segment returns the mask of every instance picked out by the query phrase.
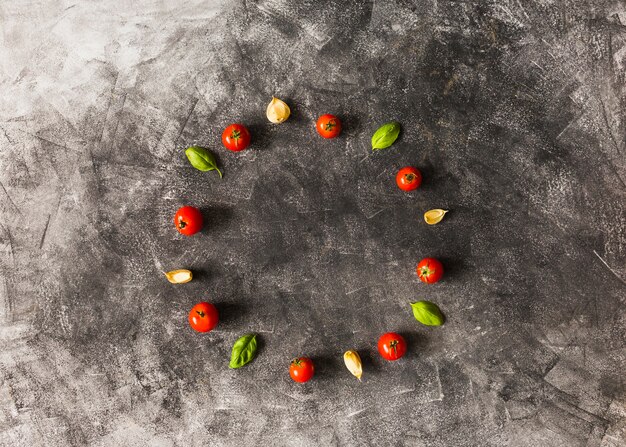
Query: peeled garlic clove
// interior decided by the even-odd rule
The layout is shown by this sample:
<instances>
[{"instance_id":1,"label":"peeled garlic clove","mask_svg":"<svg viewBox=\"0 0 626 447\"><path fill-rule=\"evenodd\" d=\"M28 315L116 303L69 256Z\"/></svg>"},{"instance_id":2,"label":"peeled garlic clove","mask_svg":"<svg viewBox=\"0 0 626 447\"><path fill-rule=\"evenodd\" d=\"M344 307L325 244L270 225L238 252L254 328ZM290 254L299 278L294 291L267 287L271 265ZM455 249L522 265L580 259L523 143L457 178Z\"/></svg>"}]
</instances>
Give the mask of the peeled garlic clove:
<instances>
[{"instance_id":1,"label":"peeled garlic clove","mask_svg":"<svg viewBox=\"0 0 626 447\"><path fill-rule=\"evenodd\" d=\"M427 224L432 225L439 223L444 217L448 210L438 209L434 209L427 211L424 215L424 219Z\"/></svg>"},{"instance_id":2,"label":"peeled garlic clove","mask_svg":"<svg viewBox=\"0 0 626 447\"><path fill-rule=\"evenodd\" d=\"M164 273L169 282L175 284L179 284L186 283L192 280L192 272L189 270L183 269L179 269Z\"/></svg>"},{"instance_id":3,"label":"peeled garlic clove","mask_svg":"<svg viewBox=\"0 0 626 447\"><path fill-rule=\"evenodd\" d=\"M351 350L344 352L344 362L347 368L357 379L361 380L362 372L362 365L360 357L358 352Z\"/></svg>"},{"instance_id":4,"label":"peeled garlic clove","mask_svg":"<svg viewBox=\"0 0 626 447\"><path fill-rule=\"evenodd\" d=\"M290 115L290 108L286 103L279 99L272 97L271 102L267 105L266 115L269 121L273 123L281 123L288 119Z\"/></svg>"}]
</instances>

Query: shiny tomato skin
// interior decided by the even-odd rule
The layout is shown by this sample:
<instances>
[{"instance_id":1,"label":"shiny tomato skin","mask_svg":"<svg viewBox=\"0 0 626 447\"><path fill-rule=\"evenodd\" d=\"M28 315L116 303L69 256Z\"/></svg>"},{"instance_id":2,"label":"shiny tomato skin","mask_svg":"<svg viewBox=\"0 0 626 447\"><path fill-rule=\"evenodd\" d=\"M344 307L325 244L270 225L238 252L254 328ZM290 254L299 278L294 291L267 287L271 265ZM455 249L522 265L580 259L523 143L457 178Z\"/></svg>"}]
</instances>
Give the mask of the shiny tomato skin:
<instances>
[{"instance_id":1,"label":"shiny tomato skin","mask_svg":"<svg viewBox=\"0 0 626 447\"><path fill-rule=\"evenodd\" d=\"M300 357L293 360L290 365L289 371L291 378L295 381L299 383L304 383L308 381L313 377L314 373L314 366L313 362L310 358L304 357Z\"/></svg>"},{"instance_id":2,"label":"shiny tomato skin","mask_svg":"<svg viewBox=\"0 0 626 447\"><path fill-rule=\"evenodd\" d=\"M250 134L248 130L244 125L240 124L231 124L223 131L222 138L222 142L225 147L230 150L236 152L241 151L245 149L249 146L251 138Z\"/></svg>"},{"instance_id":3,"label":"shiny tomato skin","mask_svg":"<svg viewBox=\"0 0 626 447\"><path fill-rule=\"evenodd\" d=\"M420 171L414 167L408 166L399 170L396 176L396 181L397 185L401 190L406 191L412 191L416 189L421 185L422 179L422 175Z\"/></svg>"},{"instance_id":4,"label":"shiny tomato skin","mask_svg":"<svg viewBox=\"0 0 626 447\"><path fill-rule=\"evenodd\" d=\"M197 233L202 229L203 223L203 217L201 213L197 208L190 206L186 206L179 208L174 217L174 222L177 229L182 235L190 236Z\"/></svg>"},{"instance_id":5,"label":"shiny tomato skin","mask_svg":"<svg viewBox=\"0 0 626 447\"><path fill-rule=\"evenodd\" d=\"M342 125L340 119L330 114L324 114L318 118L316 125L317 132L324 138L328 139L337 137L341 133Z\"/></svg>"},{"instance_id":6,"label":"shiny tomato skin","mask_svg":"<svg viewBox=\"0 0 626 447\"><path fill-rule=\"evenodd\" d=\"M438 260L434 258L424 258L417 264L416 272L418 276L421 281L428 284L432 284L437 282L443 277L444 271L442 263Z\"/></svg>"},{"instance_id":7,"label":"shiny tomato skin","mask_svg":"<svg viewBox=\"0 0 626 447\"><path fill-rule=\"evenodd\" d=\"M390 361L394 361L399 359L406 354L407 346L405 339L399 334L392 332L383 334L379 339L378 344L378 351L383 358Z\"/></svg>"},{"instance_id":8,"label":"shiny tomato skin","mask_svg":"<svg viewBox=\"0 0 626 447\"><path fill-rule=\"evenodd\" d=\"M219 320L219 316L217 308L213 304L206 302L200 302L192 308L189 314L189 322L191 327L198 332L208 332L215 328Z\"/></svg>"}]
</instances>

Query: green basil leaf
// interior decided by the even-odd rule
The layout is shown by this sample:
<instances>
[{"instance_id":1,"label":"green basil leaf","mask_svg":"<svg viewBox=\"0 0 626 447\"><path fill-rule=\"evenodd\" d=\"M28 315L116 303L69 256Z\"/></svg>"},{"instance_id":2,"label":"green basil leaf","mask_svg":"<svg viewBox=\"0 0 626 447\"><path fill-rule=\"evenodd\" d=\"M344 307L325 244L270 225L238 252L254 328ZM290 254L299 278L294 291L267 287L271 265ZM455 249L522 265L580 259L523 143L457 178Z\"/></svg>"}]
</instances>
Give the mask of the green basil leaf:
<instances>
[{"instance_id":1,"label":"green basil leaf","mask_svg":"<svg viewBox=\"0 0 626 447\"><path fill-rule=\"evenodd\" d=\"M396 122L389 122L379 127L372 137L372 149L377 150L384 149L390 146L395 142L399 135L400 131L400 123Z\"/></svg>"},{"instance_id":2,"label":"green basil leaf","mask_svg":"<svg viewBox=\"0 0 626 447\"><path fill-rule=\"evenodd\" d=\"M238 339L233 346L229 367L233 369L240 368L253 360L256 354L257 346L256 334L247 334Z\"/></svg>"},{"instance_id":3,"label":"green basil leaf","mask_svg":"<svg viewBox=\"0 0 626 447\"><path fill-rule=\"evenodd\" d=\"M216 160L214 155L206 149L198 146L193 146L186 149L185 153L189 161L193 167L201 171L209 171L216 170L222 179L222 172L218 169Z\"/></svg>"},{"instance_id":4,"label":"green basil leaf","mask_svg":"<svg viewBox=\"0 0 626 447\"><path fill-rule=\"evenodd\" d=\"M419 301L411 304L413 314L416 320L425 325L430 326L441 326L445 320L444 316L437 305L431 302L427 301Z\"/></svg>"}]
</instances>

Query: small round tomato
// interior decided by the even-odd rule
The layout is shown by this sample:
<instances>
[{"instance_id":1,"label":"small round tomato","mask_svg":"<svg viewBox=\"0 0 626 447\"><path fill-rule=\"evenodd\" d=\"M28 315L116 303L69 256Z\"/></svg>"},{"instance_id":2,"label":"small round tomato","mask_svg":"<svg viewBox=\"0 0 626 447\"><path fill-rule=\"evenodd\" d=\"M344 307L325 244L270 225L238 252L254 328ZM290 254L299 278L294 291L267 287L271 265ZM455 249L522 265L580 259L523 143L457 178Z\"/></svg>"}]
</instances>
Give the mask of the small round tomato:
<instances>
[{"instance_id":1,"label":"small round tomato","mask_svg":"<svg viewBox=\"0 0 626 447\"><path fill-rule=\"evenodd\" d=\"M245 149L250 143L251 138L248 129L244 126L240 124L231 124L223 131L222 138L222 142L224 146L228 149L232 151L241 151Z\"/></svg>"},{"instance_id":2,"label":"small round tomato","mask_svg":"<svg viewBox=\"0 0 626 447\"><path fill-rule=\"evenodd\" d=\"M444 272L442 263L438 260L434 258L423 258L418 264L416 270L417 274L419 278L422 282L430 284L438 282L442 277Z\"/></svg>"},{"instance_id":3,"label":"small round tomato","mask_svg":"<svg viewBox=\"0 0 626 447\"><path fill-rule=\"evenodd\" d=\"M324 114L318 118L316 125L317 132L324 138L328 139L337 137L341 132L342 127L341 122L338 118L332 115L328 114Z\"/></svg>"},{"instance_id":4,"label":"small round tomato","mask_svg":"<svg viewBox=\"0 0 626 447\"><path fill-rule=\"evenodd\" d=\"M199 332L209 332L218 324L219 318L217 308L212 304L205 302L200 302L192 308L189 314L189 323L193 329Z\"/></svg>"},{"instance_id":5,"label":"small round tomato","mask_svg":"<svg viewBox=\"0 0 626 447\"><path fill-rule=\"evenodd\" d=\"M203 225L203 218L201 213L197 208L190 206L184 206L177 210L174 219L175 225L178 231L183 235L190 236L200 231Z\"/></svg>"},{"instance_id":6,"label":"small round tomato","mask_svg":"<svg viewBox=\"0 0 626 447\"><path fill-rule=\"evenodd\" d=\"M393 332L383 334L379 339L378 344L378 350L381 356L387 360L394 361L402 357L406 353L407 347L405 339L400 335Z\"/></svg>"},{"instance_id":7,"label":"small round tomato","mask_svg":"<svg viewBox=\"0 0 626 447\"><path fill-rule=\"evenodd\" d=\"M399 170L396 176L396 181L397 185L401 190L406 191L411 191L417 189L421 184L422 180L422 176L420 171L414 167L408 166Z\"/></svg>"},{"instance_id":8,"label":"small round tomato","mask_svg":"<svg viewBox=\"0 0 626 447\"><path fill-rule=\"evenodd\" d=\"M289 372L292 379L297 382L302 383L309 381L313 377L314 373L314 365L311 359L306 357L302 357L292 360L290 365Z\"/></svg>"}]
</instances>

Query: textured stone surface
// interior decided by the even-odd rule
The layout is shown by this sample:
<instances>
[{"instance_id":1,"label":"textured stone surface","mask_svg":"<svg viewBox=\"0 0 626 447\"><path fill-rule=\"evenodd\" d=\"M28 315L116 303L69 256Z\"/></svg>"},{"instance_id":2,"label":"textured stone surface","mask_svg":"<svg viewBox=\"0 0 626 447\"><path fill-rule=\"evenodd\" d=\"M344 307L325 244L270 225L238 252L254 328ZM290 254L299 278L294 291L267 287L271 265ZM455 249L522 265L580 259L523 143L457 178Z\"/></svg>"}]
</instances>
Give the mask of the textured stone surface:
<instances>
[{"instance_id":1,"label":"textured stone surface","mask_svg":"<svg viewBox=\"0 0 626 447\"><path fill-rule=\"evenodd\" d=\"M338 1L245 0L241 1L7 1L0 3L0 432L1 446L492 446L625 446L626 155L625 142L626 7L623 2L598 0ZM193 334L186 321L187 310L200 299L216 303L223 317L218 329L207 335ZM259 332L262 346L256 361L239 371L227 369L230 347L241 334ZM183 203L202 207L208 222L202 234L185 239L172 228L172 214ZM378 336L389 329L403 333L411 344L408 356L396 363L384 363L374 349ZM224 126L237 120L248 124L255 140L250 151L227 154L218 141ZM226 177L192 170L182 152L190 144L202 144L216 151ZM422 298L438 302L448 318L444 328L425 328L414 321L408 302ZM393 119L402 121L404 132L396 145L377 154L369 150L369 138L378 125ZM435 286L420 285L413 269L423 256L441 257L448 274ZM318 375L307 385L295 385L287 375L288 360L304 353L314 358ZM315 118L326 111L343 117L345 129L340 139L325 142L312 131ZM395 170L410 163L424 171L423 188L404 195L394 185ZM294 112L287 124L272 127L263 112L273 94L288 101ZM359 384L343 367L341 354L353 347L364 357L364 382ZM161 272L183 266L198 272L195 281L178 287L167 283ZM420 218L426 209L439 207L452 210L442 224L430 228Z\"/></svg>"}]
</instances>

